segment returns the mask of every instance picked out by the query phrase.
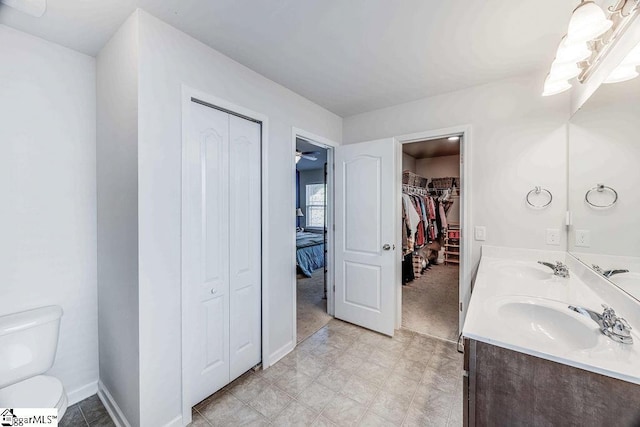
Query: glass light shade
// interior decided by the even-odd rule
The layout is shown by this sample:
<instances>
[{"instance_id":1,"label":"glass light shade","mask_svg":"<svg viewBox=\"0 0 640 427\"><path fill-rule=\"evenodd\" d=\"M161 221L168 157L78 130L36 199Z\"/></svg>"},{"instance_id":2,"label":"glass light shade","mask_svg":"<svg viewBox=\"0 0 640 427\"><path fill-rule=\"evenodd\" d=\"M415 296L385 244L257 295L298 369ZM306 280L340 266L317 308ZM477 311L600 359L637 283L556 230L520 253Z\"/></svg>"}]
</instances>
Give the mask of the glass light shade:
<instances>
[{"instance_id":1,"label":"glass light shade","mask_svg":"<svg viewBox=\"0 0 640 427\"><path fill-rule=\"evenodd\" d=\"M304 215L301 209L302 208L297 208L296 211L296 216L299 217L304 217Z\"/></svg>"},{"instance_id":2,"label":"glass light shade","mask_svg":"<svg viewBox=\"0 0 640 427\"><path fill-rule=\"evenodd\" d=\"M555 61L554 62L551 67L549 75L550 76L550 80L555 81L569 80L574 78L580 75L581 70L576 63L562 63Z\"/></svg>"},{"instance_id":3,"label":"glass light shade","mask_svg":"<svg viewBox=\"0 0 640 427\"><path fill-rule=\"evenodd\" d=\"M637 71L636 65L631 64L629 65L621 65L614 69L607 79L603 82L608 84L611 83L617 83L627 81L637 77L640 75Z\"/></svg>"},{"instance_id":4,"label":"glass light shade","mask_svg":"<svg viewBox=\"0 0 640 427\"><path fill-rule=\"evenodd\" d=\"M572 43L567 41L567 37L564 36L558 48L555 61L559 63L575 63L586 60L591 57L592 53L585 42Z\"/></svg>"},{"instance_id":5,"label":"glass light shade","mask_svg":"<svg viewBox=\"0 0 640 427\"><path fill-rule=\"evenodd\" d=\"M551 76L548 76L545 82L544 89L542 96L550 96L558 94L566 91L572 88L572 85L566 80L555 80L551 79Z\"/></svg>"},{"instance_id":6,"label":"glass light shade","mask_svg":"<svg viewBox=\"0 0 640 427\"><path fill-rule=\"evenodd\" d=\"M640 44L639 43L634 49L629 52L623 61L621 65L623 66L626 65L640 65Z\"/></svg>"},{"instance_id":7,"label":"glass light shade","mask_svg":"<svg viewBox=\"0 0 640 427\"><path fill-rule=\"evenodd\" d=\"M610 29L613 23L607 19L605 14L601 7L596 4L592 1L583 1L574 11L570 20L567 38L570 43L585 42L595 39Z\"/></svg>"}]
</instances>

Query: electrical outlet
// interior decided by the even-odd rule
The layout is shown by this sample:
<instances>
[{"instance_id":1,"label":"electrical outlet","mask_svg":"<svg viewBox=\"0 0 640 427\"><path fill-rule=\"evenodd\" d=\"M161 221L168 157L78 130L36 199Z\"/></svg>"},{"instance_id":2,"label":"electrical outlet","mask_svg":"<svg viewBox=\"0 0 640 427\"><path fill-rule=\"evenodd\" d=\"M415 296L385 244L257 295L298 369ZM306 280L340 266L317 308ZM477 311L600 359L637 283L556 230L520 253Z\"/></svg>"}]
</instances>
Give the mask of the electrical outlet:
<instances>
[{"instance_id":1,"label":"electrical outlet","mask_svg":"<svg viewBox=\"0 0 640 427\"><path fill-rule=\"evenodd\" d=\"M484 226L475 226L474 232L475 240L478 241L485 241L486 239L486 227Z\"/></svg>"},{"instance_id":2,"label":"electrical outlet","mask_svg":"<svg viewBox=\"0 0 640 427\"><path fill-rule=\"evenodd\" d=\"M590 247L590 231L588 230L576 230L575 233L575 246L578 247Z\"/></svg>"},{"instance_id":3,"label":"electrical outlet","mask_svg":"<svg viewBox=\"0 0 640 427\"><path fill-rule=\"evenodd\" d=\"M551 228L546 230L546 243L549 245L560 245L560 230Z\"/></svg>"}]
</instances>

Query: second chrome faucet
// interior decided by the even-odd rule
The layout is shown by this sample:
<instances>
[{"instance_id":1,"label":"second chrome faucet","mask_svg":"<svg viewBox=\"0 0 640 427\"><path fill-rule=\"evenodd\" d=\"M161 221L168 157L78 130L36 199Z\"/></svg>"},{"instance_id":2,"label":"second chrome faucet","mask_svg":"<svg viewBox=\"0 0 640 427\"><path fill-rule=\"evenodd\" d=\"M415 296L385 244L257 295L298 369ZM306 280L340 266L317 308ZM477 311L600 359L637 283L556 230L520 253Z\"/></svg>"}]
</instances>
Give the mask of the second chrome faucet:
<instances>
[{"instance_id":1,"label":"second chrome faucet","mask_svg":"<svg viewBox=\"0 0 640 427\"><path fill-rule=\"evenodd\" d=\"M569 269L566 265L559 261L555 261L557 262L555 264L547 262L542 261L538 261L539 264L543 265L552 269L555 276L566 278L570 277Z\"/></svg>"},{"instance_id":2,"label":"second chrome faucet","mask_svg":"<svg viewBox=\"0 0 640 427\"><path fill-rule=\"evenodd\" d=\"M604 270L596 264L592 264L592 268L598 273L604 276L604 277L609 278L613 276L614 275L623 273L627 273L630 271L627 269L622 269Z\"/></svg>"}]
</instances>

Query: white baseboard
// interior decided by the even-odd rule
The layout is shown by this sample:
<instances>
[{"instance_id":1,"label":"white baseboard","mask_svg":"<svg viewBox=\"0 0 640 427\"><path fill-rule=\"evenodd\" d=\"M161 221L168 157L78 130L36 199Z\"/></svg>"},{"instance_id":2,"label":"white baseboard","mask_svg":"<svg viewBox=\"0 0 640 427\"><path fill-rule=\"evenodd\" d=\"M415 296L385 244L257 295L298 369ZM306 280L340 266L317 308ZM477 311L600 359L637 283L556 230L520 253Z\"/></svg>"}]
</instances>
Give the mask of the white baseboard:
<instances>
[{"instance_id":1,"label":"white baseboard","mask_svg":"<svg viewBox=\"0 0 640 427\"><path fill-rule=\"evenodd\" d=\"M97 393L98 389L98 381L94 381L86 385L71 391L67 392L68 404L70 406L79 402Z\"/></svg>"},{"instance_id":2,"label":"white baseboard","mask_svg":"<svg viewBox=\"0 0 640 427\"><path fill-rule=\"evenodd\" d=\"M181 415L178 416L165 425L165 427L183 427L183 419Z\"/></svg>"},{"instance_id":3,"label":"white baseboard","mask_svg":"<svg viewBox=\"0 0 640 427\"><path fill-rule=\"evenodd\" d=\"M102 402L117 427L131 427L130 423L129 423L117 404L113 398L111 394L100 380L98 383L98 396Z\"/></svg>"},{"instance_id":4,"label":"white baseboard","mask_svg":"<svg viewBox=\"0 0 640 427\"><path fill-rule=\"evenodd\" d=\"M268 366L264 366L262 367L267 368L273 365L288 354L294 349L296 345L294 341L290 341L279 349L272 353L269 358L269 362Z\"/></svg>"}]
</instances>

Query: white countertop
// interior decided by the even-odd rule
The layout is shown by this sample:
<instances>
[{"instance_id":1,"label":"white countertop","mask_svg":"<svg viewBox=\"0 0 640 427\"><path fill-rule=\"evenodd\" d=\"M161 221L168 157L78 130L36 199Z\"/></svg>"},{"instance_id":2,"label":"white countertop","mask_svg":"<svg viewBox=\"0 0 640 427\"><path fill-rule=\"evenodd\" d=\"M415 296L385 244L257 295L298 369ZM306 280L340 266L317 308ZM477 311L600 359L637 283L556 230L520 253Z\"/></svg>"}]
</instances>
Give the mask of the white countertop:
<instances>
[{"instance_id":1,"label":"white countertop","mask_svg":"<svg viewBox=\"0 0 640 427\"><path fill-rule=\"evenodd\" d=\"M565 252L541 251L483 246L481 259L463 331L465 337L527 354L627 381L640 384L640 324L635 323L640 312L640 303L609 284L603 285L598 277ZM603 303L614 308L618 316L626 318L631 325L634 344L619 343L600 333L598 325L594 321L569 310L568 305L583 307L601 313ZM565 278L554 276L551 269L537 264L538 260L550 262L561 261L569 264L571 277ZM522 313L537 305L544 309L534 312L531 323Z\"/></svg>"}]
</instances>

